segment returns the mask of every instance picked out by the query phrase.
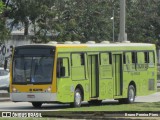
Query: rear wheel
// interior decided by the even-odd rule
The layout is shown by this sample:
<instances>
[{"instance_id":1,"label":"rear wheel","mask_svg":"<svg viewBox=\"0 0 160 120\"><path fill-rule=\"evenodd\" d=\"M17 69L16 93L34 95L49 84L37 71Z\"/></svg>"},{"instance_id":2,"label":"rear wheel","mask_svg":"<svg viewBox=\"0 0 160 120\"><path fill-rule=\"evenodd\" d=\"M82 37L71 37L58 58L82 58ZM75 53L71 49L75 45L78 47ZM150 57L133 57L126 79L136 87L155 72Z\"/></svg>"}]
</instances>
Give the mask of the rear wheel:
<instances>
[{"instance_id":1,"label":"rear wheel","mask_svg":"<svg viewBox=\"0 0 160 120\"><path fill-rule=\"evenodd\" d=\"M42 105L42 103L40 102L32 102L33 107L38 108L40 108Z\"/></svg>"},{"instance_id":2,"label":"rear wheel","mask_svg":"<svg viewBox=\"0 0 160 120\"><path fill-rule=\"evenodd\" d=\"M130 85L128 89L128 94L127 103L133 103L135 100L135 87L132 85Z\"/></svg>"},{"instance_id":3,"label":"rear wheel","mask_svg":"<svg viewBox=\"0 0 160 120\"><path fill-rule=\"evenodd\" d=\"M126 104L133 103L135 100L135 87L133 85L129 85L128 90L128 97L127 98L123 98L118 100L120 104Z\"/></svg>"}]
</instances>

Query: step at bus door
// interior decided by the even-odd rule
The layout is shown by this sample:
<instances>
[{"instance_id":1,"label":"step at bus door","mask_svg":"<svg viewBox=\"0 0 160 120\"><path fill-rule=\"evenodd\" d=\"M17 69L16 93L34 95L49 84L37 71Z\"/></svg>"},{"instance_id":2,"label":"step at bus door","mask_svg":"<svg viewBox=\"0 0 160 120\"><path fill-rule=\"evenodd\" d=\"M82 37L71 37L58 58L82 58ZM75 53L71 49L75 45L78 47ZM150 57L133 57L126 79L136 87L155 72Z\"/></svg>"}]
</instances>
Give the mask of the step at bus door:
<instances>
[{"instance_id":1,"label":"step at bus door","mask_svg":"<svg viewBox=\"0 0 160 120\"><path fill-rule=\"evenodd\" d=\"M123 74L122 69L123 71L122 66L122 54L115 54L113 55L113 59L114 73L114 95L117 96L121 96L122 95L122 91L123 85L122 87L123 83Z\"/></svg>"},{"instance_id":2,"label":"step at bus door","mask_svg":"<svg viewBox=\"0 0 160 120\"><path fill-rule=\"evenodd\" d=\"M91 88L90 97L93 98L100 96L99 95L99 81L98 83L99 79L99 75L98 62L98 55L89 55L88 58L88 67L89 73L88 71L90 82L90 90Z\"/></svg>"}]
</instances>

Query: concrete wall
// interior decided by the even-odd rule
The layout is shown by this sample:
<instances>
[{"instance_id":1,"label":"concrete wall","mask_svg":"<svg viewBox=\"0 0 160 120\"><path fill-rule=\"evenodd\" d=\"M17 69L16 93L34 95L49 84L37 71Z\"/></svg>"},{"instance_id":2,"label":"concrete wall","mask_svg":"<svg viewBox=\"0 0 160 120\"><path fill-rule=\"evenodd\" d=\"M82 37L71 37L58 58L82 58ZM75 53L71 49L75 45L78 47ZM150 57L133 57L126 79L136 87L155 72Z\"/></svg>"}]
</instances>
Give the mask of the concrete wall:
<instances>
[{"instance_id":1,"label":"concrete wall","mask_svg":"<svg viewBox=\"0 0 160 120\"><path fill-rule=\"evenodd\" d=\"M8 63L11 56L11 49L12 51L13 47L27 44L32 44L32 39L31 41L30 36L18 35L12 35L9 40L6 40L5 43L0 45L0 67L3 67L4 61L6 59L8 59Z\"/></svg>"}]
</instances>

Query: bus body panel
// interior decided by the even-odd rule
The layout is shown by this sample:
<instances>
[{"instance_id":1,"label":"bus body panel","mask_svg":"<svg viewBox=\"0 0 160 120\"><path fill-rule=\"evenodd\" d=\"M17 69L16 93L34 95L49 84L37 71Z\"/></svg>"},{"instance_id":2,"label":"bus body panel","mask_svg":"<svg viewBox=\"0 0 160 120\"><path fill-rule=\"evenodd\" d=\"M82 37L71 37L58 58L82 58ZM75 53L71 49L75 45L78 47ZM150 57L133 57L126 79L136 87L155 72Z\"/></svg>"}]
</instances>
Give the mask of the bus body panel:
<instances>
[{"instance_id":1,"label":"bus body panel","mask_svg":"<svg viewBox=\"0 0 160 120\"><path fill-rule=\"evenodd\" d=\"M57 101L57 94L55 93L26 93L22 92L24 93L11 93L10 95L12 99L10 99L14 102L27 102L25 101L30 102L50 102Z\"/></svg>"},{"instance_id":2,"label":"bus body panel","mask_svg":"<svg viewBox=\"0 0 160 120\"><path fill-rule=\"evenodd\" d=\"M34 89L38 87L39 88L44 90L51 86L51 93L46 93L47 95L52 94L51 98L45 97L50 101L56 101L60 102L69 103L74 101L74 92L77 87L81 88L83 95L83 101L89 101L93 99L101 100L113 98L114 99L123 98L127 98L129 84L134 83L136 90L136 96L143 95L147 95L156 92L157 71L157 67L156 65L157 61L155 49L155 45L149 44L136 44L132 43L126 44L121 43L119 44L113 44L105 45L95 44L84 45L86 44L80 45L55 45L56 50L55 54L53 74L53 81L51 85L30 85L32 86L24 85L15 85L11 83L11 98L14 98L14 101L16 101L16 96L19 94L25 95L29 92L29 88ZM65 67L64 72L65 70L65 76L62 77L57 73L58 69L57 65L59 60ZM133 52L136 52L137 56L136 64L133 58ZM19 93L15 93L12 90L14 86L17 89ZM150 58L145 58L146 50L148 56L153 56ZM13 69L11 69L11 82L12 80ZM148 60L147 64L144 59ZM34 92L31 93L41 94ZM25 98L23 99L25 102ZM41 101L41 99L38 100Z\"/></svg>"}]
</instances>

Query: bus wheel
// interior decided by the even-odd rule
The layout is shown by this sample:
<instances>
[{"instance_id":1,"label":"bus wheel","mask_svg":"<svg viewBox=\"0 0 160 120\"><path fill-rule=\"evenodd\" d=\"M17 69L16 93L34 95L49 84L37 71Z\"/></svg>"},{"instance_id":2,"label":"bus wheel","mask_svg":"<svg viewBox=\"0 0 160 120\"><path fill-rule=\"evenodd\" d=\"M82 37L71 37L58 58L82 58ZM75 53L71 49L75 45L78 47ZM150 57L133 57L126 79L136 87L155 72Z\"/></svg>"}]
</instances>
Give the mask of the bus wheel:
<instances>
[{"instance_id":1,"label":"bus wheel","mask_svg":"<svg viewBox=\"0 0 160 120\"><path fill-rule=\"evenodd\" d=\"M32 102L33 107L38 108L40 108L42 105L42 103L40 102Z\"/></svg>"},{"instance_id":2,"label":"bus wheel","mask_svg":"<svg viewBox=\"0 0 160 120\"><path fill-rule=\"evenodd\" d=\"M133 103L135 100L135 87L133 85L129 85L128 92L127 104L128 103Z\"/></svg>"},{"instance_id":3,"label":"bus wheel","mask_svg":"<svg viewBox=\"0 0 160 120\"><path fill-rule=\"evenodd\" d=\"M81 106L82 98L81 90L80 89L76 89L74 95L74 101L71 105L74 107L80 107Z\"/></svg>"}]
</instances>

